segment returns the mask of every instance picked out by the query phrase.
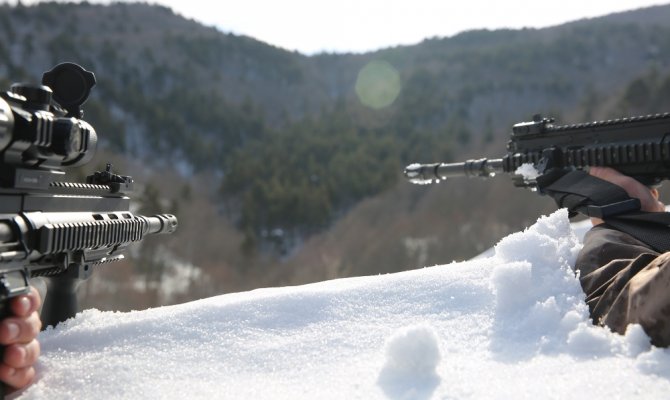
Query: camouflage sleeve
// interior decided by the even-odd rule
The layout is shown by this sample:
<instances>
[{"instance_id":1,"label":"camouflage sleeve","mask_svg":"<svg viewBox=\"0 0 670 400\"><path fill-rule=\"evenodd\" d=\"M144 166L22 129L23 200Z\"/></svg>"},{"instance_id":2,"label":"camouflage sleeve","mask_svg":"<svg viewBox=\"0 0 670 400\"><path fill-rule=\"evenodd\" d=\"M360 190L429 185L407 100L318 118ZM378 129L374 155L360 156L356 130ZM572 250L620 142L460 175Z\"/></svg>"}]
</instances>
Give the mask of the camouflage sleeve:
<instances>
[{"instance_id":1,"label":"camouflage sleeve","mask_svg":"<svg viewBox=\"0 0 670 400\"><path fill-rule=\"evenodd\" d=\"M655 345L667 347L670 343L670 253L659 254L629 235L615 230L604 224L595 227L588 232L584 240L584 246L578 257L575 267L580 275L580 282L586 295L586 300L594 323L607 326L614 331L623 334L630 323L640 323Z\"/></svg>"}]
</instances>

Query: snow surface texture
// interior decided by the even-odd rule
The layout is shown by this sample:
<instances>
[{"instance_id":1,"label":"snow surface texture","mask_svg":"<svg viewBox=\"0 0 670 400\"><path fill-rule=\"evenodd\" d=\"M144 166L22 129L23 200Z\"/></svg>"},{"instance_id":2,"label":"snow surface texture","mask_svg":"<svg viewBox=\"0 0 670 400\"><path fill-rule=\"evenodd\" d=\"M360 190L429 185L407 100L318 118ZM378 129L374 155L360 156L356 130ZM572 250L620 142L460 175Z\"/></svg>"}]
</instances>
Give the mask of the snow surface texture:
<instances>
[{"instance_id":1,"label":"snow surface texture","mask_svg":"<svg viewBox=\"0 0 670 400\"><path fill-rule=\"evenodd\" d=\"M492 257L381 276L341 279L296 287L274 288L220 296L180 305L127 313L85 311L57 328L42 332L43 355L39 361L38 381L19 395L23 399L205 399L560 399L667 398L670 391L670 352L652 347L640 326L631 326L625 337L591 325L578 282L570 268L582 244L568 222L566 210L561 210L500 241Z\"/></svg>"}]
</instances>

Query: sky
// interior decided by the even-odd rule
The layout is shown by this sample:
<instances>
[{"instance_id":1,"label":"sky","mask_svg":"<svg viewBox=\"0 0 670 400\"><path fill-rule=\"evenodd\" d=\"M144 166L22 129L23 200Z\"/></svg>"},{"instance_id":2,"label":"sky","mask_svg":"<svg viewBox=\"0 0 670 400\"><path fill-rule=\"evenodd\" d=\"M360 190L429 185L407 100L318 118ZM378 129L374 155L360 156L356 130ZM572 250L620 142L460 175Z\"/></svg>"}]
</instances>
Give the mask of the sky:
<instances>
[{"instance_id":1,"label":"sky","mask_svg":"<svg viewBox=\"0 0 670 400\"><path fill-rule=\"evenodd\" d=\"M161 4L169 7L179 14L219 28L223 31L246 35L276 46L306 54L322 52L364 52L399 45L415 44L426 38L451 36L465 30L507 28L546 27L584 18L594 17L668 2L661 0L510 0L504 1L482 0L463 0L459 1L437 0L286 0L279 1L263 0L163 0L148 2ZM31 4L35 0L21 0L25 4ZM14 4L17 0L0 0ZM92 0L94 4L106 0Z\"/></svg>"},{"instance_id":2,"label":"sky","mask_svg":"<svg viewBox=\"0 0 670 400\"><path fill-rule=\"evenodd\" d=\"M178 305L125 313L88 310L57 326L40 333L42 352L38 365L38 381L13 399L248 399L252 400L313 399L419 400L440 399L571 399L575 400L626 399L665 399L670 391L670 350L653 347L640 325L631 325L624 336L591 324L581 288L572 268L581 244L580 234L569 222L565 208L540 219L528 229L502 238L489 257L391 274L333 280L301 286L263 289L223 295Z\"/></svg>"}]
</instances>

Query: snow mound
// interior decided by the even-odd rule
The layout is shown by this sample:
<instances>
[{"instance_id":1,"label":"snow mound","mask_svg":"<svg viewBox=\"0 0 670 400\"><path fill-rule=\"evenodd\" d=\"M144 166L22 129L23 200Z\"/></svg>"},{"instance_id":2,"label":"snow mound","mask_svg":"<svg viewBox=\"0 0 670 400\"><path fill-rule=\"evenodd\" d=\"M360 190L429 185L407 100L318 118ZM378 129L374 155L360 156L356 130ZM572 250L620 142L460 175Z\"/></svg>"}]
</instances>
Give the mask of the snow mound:
<instances>
[{"instance_id":1,"label":"snow mound","mask_svg":"<svg viewBox=\"0 0 670 400\"><path fill-rule=\"evenodd\" d=\"M582 246L577 236L573 233L567 217L567 211L561 209L549 217L541 217L536 224L522 232L511 234L496 244L494 258L496 263L491 276L491 288L495 296L496 325L494 324L494 338L501 338L492 344L503 347L499 351L519 356L523 351L556 350L566 343L567 336L582 323L588 320L588 311L578 279L572 269L578 253Z\"/></svg>"},{"instance_id":2,"label":"snow mound","mask_svg":"<svg viewBox=\"0 0 670 400\"><path fill-rule=\"evenodd\" d=\"M569 398L574 399L665 398L670 390L670 352L652 347L640 326L631 326L624 337L591 325L577 278L571 268L582 243L569 224L566 211L558 211L524 231L510 235L499 242L493 255L475 260L380 276L342 279L295 287L265 289L220 296L180 305L127 313L88 311L40 335L43 350L36 384L14 396L24 399L132 399L223 398L246 399L506 399Z\"/></svg>"},{"instance_id":3,"label":"snow mound","mask_svg":"<svg viewBox=\"0 0 670 400\"><path fill-rule=\"evenodd\" d=\"M388 397L393 398L411 398L424 397L432 392L441 380L435 371L440 361L439 341L437 333L432 327L424 326L413 326L399 330L394 334L386 344L386 360L381 372L378 383Z\"/></svg>"}]
</instances>

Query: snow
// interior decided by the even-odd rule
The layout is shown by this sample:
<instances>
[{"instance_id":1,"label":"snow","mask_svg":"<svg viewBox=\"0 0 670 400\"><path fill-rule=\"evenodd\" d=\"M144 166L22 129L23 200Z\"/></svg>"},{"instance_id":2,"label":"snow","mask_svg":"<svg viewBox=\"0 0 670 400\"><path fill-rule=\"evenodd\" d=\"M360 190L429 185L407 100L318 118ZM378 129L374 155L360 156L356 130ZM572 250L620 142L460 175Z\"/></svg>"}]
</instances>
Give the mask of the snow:
<instances>
[{"instance_id":1,"label":"snow","mask_svg":"<svg viewBox=\"0 0 670 400\"><path fill-rule=\"evenodd\" d=\"M516 169L515 174L520 175L527 181L531 181L536 179L540 174L532 163L525 163Z\"/></svg>"},{"instance_id":2,"label":"snow","mask_svg":"<svg viewBox=\"0 0 670 400\"><path fill-rule=\"evenodd\" d=\"M563 209L549 216L540 218L534 226L500 240L490 257L386 275L343 279L295 287L272 288L225 295L174 306L124 313L88 310L39 336L44 350L39 362L37 382L18 396L22 399L139 399L214 398L247 399L556 399L666 398L670 388L670 351L653 347L640 326L630 326L625 337L591 325L582 292L571 269L582 242L574 232Z\"/></svg>"}]
</instances>

